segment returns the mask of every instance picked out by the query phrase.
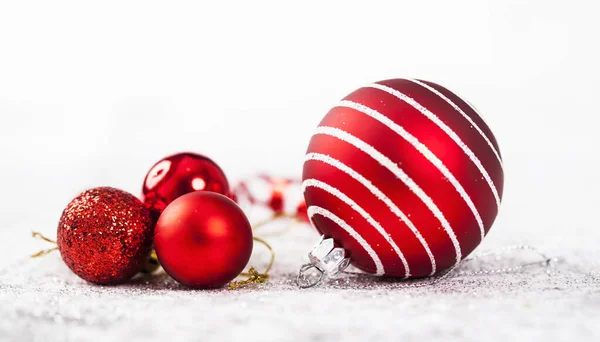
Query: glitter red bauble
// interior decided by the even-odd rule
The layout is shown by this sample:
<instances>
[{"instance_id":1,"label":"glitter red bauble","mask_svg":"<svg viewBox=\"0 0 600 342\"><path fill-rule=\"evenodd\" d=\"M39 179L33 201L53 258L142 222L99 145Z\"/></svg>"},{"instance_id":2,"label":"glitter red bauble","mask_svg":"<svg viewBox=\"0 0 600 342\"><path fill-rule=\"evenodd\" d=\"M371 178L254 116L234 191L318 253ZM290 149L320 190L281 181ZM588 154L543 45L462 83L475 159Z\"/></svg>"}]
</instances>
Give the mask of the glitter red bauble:
<instances>
[{"instance_id":1,"label":"glitter red bauble","mask_svg":"<svg viewBox=\"0 0 600 342\"><path fill-rule=\"evenodd\" d=\"M136 197L124 191L108 187L100 187L85 191L70 202L63 212L58 227L57 242L60 253L64 261L71 270L85 280L99 284L117 284L126 281L142 269L152 247L153 227L150 211Z\"/></svg>"},{"instance_id":2,"label":"glitter red bauble","mask_svg":"<svg viewBox=\"0 0 600 342\"><path fill-rule=\"evenodd\" d=\"M346 97L324 117L309 144L303 172L303 185L308 214L317 230L327 237L332 237L348 251L353 264L366 272L399 277L421 277L436 274L455 265L475 249L489 230L497 215L503 190L503 168L498 146L492 132L473 106L447 89L435 83L417 80L393 79L375 83L357 90Z\"/></svg>"},{"instance_id":3,"label":"glitter red bauble","mask_svg":"<svg viewBox=\"0 0 600 342\"><path fill-rule=\"evenodd\" d=\"M218 165L210 159L204 156L193 153L180 153L162 159L153 166L147 174L145 178L142 193L143 202L152 212L156 220L160 214L172 201L181 196L188 193L201 190L214 192L229 196L230 194L229 184L224 173Z\"/></svg>"},{"instance_id":4,"label":"glitter red bauble","mask_svg":"<svg viewBox=\"0 0 600 342\"><path fill-rule=\"evenodd\" d=\"M161 265L170 276L179 282L190 287L199 288L213 288L222 286L232 280L241 273L248 262L252 253L253 241L251 226L243 212L232 200L220 194L209 192L194 192L180 197L174 201L165 209L157 222L154 239L156 252Z\"/></svg>"}]
</instances>

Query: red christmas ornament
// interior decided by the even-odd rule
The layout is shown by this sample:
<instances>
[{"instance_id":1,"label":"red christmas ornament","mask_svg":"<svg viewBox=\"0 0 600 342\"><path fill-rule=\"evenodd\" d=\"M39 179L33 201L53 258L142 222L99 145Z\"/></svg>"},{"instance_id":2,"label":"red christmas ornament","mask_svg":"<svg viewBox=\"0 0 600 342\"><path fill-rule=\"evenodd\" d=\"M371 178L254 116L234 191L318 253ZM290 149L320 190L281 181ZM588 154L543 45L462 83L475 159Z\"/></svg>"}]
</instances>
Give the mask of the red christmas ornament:
<instances>
[{"instance_id":1,"label":"red christmas ornament","mask_svg":"<svg viewBox=\"0 0 600 342\"><path fill-rule=\"evenodd\" d=\"M88 190L84 192L71 201L63 212L58 226L57 239L58 248L64 261L71 270L85 280L99 284L117 284L126 281L142 269L152 247L153 227L150 213L136 197L124 191L108 187L101 187Z\"/></svg>"},{"instance_id":2,"label":"red christmas ornament","mask_svg":"<svg viewBox=\"0 0 600 342\"><path fill-rule=\"evenodd\" d=\"M303 172L303 185L308 214L317 230L341 245L354 265L368 273L401 277L423 277L441 272L455 265L472 252L482 240L497 216L503 189L503 168L498 146L492 132L473 106L447 89L432 82L404 79L393 79L379 82L357 90L346 97L324 117L309 144ZM313 265L323 271L331 260L322 261L334 247L331 241L329 245L314 253ZM340 262L347 255L339 251L334 262Z\"/></svg>"},{"instance_id":3,"label":"red christmas ornament","mask_svg":"<svg viewBox=\"0 0 600 342\"><path fill-rule=\"evenodd\" d=\"M161 265L172 278L185 285L196 288L214 288L222 286L230 281L240 274L248 262L252 253L253 241L251 226L243 212L232 200L220 194L209 192L194 192L180 197L174 201L164 210L157 223L154 239L156 252Z\"/></svg>"},{"instance_id":4,"label":"red christmas ornament","mask_svg":"<svg viewBox=\"0 0 600 342\"><path fill-rule=\"evenodd\" d=\"M309 218L308 218L306 202L304 201L302 201L296 208L296 217L300 220L304 222L309 222Z\"/></svg>"},{"instance_id":5,"label":"red christmas ornament","mask_svg":"<svg viewBox=\"0 0 600 342\"><path fill-rule=\"evenodd\" d=\"M144 183L142 193L143 202L152 212L155 219L157 219L161 212L175 199L185 194L196 191L210 191L230 196L229 184L224 173L218 165L210 159L202 155L191 153L180 153L162 159L153 166L147 174Z\"/></svg>"},{"instance_id":6,"label":"red christmas ornament","mask_svg":"<svg viewBox=\"0 0 600 342\"><path fill-rule=\"evenodd\" d=\"M298 179L273 177L267 174L260 174L240 182L233 189L233 198L237 203L246 202L251 206L261 206L269 209L275 217L280 216L293 216L302 221L308 221L306 214L306 207L303 200L294 207L294 212L290 212L289 208L286 214L286 204L289 202L294 203L293 198L289 198L289 189L294 190L293 187L299 188L301 181ZM260 188L264 191L251 190L256 183L262 183Z\"/></svg>"}]
</instances>

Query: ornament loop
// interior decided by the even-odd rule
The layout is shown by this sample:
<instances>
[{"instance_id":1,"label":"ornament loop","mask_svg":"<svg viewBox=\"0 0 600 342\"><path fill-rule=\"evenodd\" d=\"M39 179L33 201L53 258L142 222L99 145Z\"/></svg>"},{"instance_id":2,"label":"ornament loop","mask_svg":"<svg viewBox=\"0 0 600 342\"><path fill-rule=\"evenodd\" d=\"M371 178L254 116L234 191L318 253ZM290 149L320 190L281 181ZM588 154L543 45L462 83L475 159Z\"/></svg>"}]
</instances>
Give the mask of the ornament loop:
<instances>
[{"instance_id":1,"label":"ornament loop","mask_svg":"<svg viewBox=\"0 0 600 342\"><path fill-rule=\"evenodd\" d=\"M274 263L275 255L273 248L263 239L255 236L253 239L254 241L258 242L263 245L267 248L270 254L270 260L268 265L263 273L263 275L267 275L268 273L271 269ZM245 276L251 276L251 274L249 273L243 273L240 275Z\"/></svg>"},{"instance_id":2,"label":"ornament loop","mask_svg":"<svg viewBox=\"0 0 600 342\"><path fill-rule=\"evenodd\" d=\"M57 242L53 240L46 237L45 236L38 232L32 232L32 237L34 238L38 238L42 240L53 244L55 246L54 247L47 249L42 250L30 256L31 258L35 258L43 256L48 254L56 250L58 250Z\"/></svg>"},{"instance_id":3,"label":"ornament loop","mask_svg":"<svg viewBox=\"0 0 600 342\"><path fill-rule=\"evenodd\" d=\"M300 270L297 280L298 285L302 288L307 288L317 285L325 275L331 277L335 276L344 271L351 261L347 254L346 250L337 245L336 244L333 239L322 236L313 249L309 254L310 263L303 265ZM314 269L320 273L317 277L311 277L316 279L309 280L309 270Z\"/></svg>"},{"instance_id":4,"label":"ornament loop","mask_svg":"<svg viewBox=\"0 0 600 342\"><path fill-rule=\"evenodd\" d=\"M261 238L257 237L253 237L253 240L258 242L264 245L269 251L271 255L269 263L266 269L262 274L257 272L254 267L250 267L249 272L241 273L240 276L246 276L250 278L242 281L235 281L230 284L228 288L231 290L237 289L245 286L251 283L259 284L265 282L269 277L268 273L272 267L274 263L275 254L273 249L266 241Z\"/></svg>"}]
</instances>

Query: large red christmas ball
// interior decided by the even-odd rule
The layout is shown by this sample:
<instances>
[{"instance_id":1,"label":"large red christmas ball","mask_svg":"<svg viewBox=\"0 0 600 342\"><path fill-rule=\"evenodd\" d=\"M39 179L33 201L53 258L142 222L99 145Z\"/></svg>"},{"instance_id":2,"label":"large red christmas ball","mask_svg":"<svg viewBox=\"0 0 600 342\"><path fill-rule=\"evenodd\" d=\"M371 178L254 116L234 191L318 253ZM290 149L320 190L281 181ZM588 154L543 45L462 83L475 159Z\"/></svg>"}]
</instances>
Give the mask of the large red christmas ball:
<instances>
[{"instance_id":1,"label":"large red christmas ball","mask_svg":"<svg viewBox=\"0 0 600 342\"><path fill-rule=\"evenodd\" d=\"M193 192L180 197L174 201L165 209L157 222L154 239L156 252L161 265L170 276L179 282L190 287L199 288L213 288L222 286L232 280L240 274L248 262L252 253L253 243L252 230L250 224L243 212L232 200L220 194L209 192Z\"/></svg>"},{"instance_id":2,"label":"large red christmas ball","mask_svg":"<svg viewBox=\"0 0 600 342\"><path fill-rule=\"evenodd\" d=\"M196 191L210 191L229 196L230 190L228 181L224 173L218 165L210 159L202 155L193 153L179 153L162 159L155 164L146 175L143 186L142 195L143 201L147 208L151 210L155 219L157 219L161 212L175 199L185 194Z\"/></svg>"},{"instance_id":3,"label":"large red christmas ball","mask_svg":"<svg viewBox=\"0 0 600 342\"><path fill-rule=\"evenodd\" d=\"M150 213L136 197L124 191L108 187L100 187L85 191L70 202L63 212L58 226L57 237L57 242L60 253L64 261L71 270L85 280L99 284L116 284L124 282L140 271L143 267L152 247L153 225Z\"/></svg>"},{"instance_id":4,"label":"large red christmas ball","mask_svg":"<svg viewBox=\"0 0 600 342\"><path fill-rule=\"evenodd\" d=\"M422 277L438 273L458 263L478 246L496 218L502 196L503 182L502 162L498 146L492 132L473 106L447 89L432 82L404 79L393 79L376 83L359 89L347 96L324 117L309 144L303 172L303 187L309 215L316 229L327 237L331 237L346 249L354 265L369 273L401 277Z\"/></svg>"}]
</instances>

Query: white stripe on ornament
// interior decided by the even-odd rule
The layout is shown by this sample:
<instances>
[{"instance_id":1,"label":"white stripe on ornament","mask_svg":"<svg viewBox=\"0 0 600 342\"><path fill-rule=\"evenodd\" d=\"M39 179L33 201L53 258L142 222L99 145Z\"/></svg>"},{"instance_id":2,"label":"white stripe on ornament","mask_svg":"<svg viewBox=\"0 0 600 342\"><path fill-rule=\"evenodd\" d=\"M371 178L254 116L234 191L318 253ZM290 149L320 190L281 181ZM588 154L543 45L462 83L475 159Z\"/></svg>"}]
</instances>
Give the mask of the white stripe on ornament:
<instances>
[{"instance_id":1,"label":"white stripe on ornament","mask_svg":"<svg viewBox=\"0 0 600 342\"><path fill-rule=\"evenodd\" d=\"M308 153L305 158L305 161L319 161L329 165L347 174L357 181L366 188L381 201L385 203L387 207L407 225L422 245L431 261L432 270L430 275L433 275L436 271L436 264L435 259L426 241L411 221L387 196L367 179L363 176L342 162L327 155L316 153Z\"/></svg>"},{"instance_id":2,"label":"white stripe on ornament","mask_svg":"<svg viewBox=\"0 0 600 342\"><path fill-rule=\"evenodd\" d=\"M460 245L449 223L439 208L435 204L431 198L395 163L370 145L349 133L337 128L324 126L321 126L316 129L316 134L322 134L331 136L343 141L347 142L368 155L390 171L406 185L412 192L416 194L432 213L440 222L444 230L450 238L455 249L456 259L456 265L460 262L462 255Z\"/></svg>"},{"instance_id":3,"label":"white stripe on ornament","mask_svg":"<svg viewBox=\"0 0 600 342\"><path fill-rule=\"evenodd\" d=\"M387 117L379 112L359 103L348 101L342 101L336 106L353 109L359 112L375 119L392 130L413 146L444 175L453 186L472 212L479 227L481 240L485 235L485 230L483 222L477 209L470 197L460 183L437 156L415 137L408 132L401 126L397 124Z\"/></svg>"},{"instance_id":4,"label":"white stripe on ornament","mask_svg":"<svg viewBox=\"0 0 600 342\"><path fill-rule=\"evenodd\" d=\"M321 207L317 206L311 206L307 208L307 213L312 222L313 216L318 215L322 216L336 223L339 227L343 229L355 239L367 253L371 257L376 267L376 275L383 275L384 271L382 263L377 254L364 238L357 232L348 224L343 220L334 214L327 210Z\"/></svg>"},{"instance_id":5,"label":"white stripe on ornament","mask_svg":"<svg viewBox=\"0 0 600 342\"><path fill-rule=\"evenodd\" d=\"M333 187L326 183L315 179L308 179L302 182L302 188L303 192L309 187L314 187L325 191L334 196L345 203L357 212L375 228L380 234L392 247L403 263L406 273L406 277L410 277L410 270L407 262L403 254L393 240L380 224L376 221L360 206L345 194L338 189Z\"/></svg>"},{"instance_id":6,"label":"white stripe on ornament","mask_svg":"<svg viewBox=\"0 0 600 342\"><path fill-rule=\"evenodd\" d=\"M425 88L441 98L451 106L463 116L478 132L486 142L496 157L499 163L501 168L503 168L503 163L501 158L499 154L496 149L486 135L474 121L457 105L447 97L440 92L434 88L425 83L415 79L406 79ZM480 116L478 112L466 101L465 101L469 106L476 113Z\"/></svg>"},{"instance_id":7,"label":"white stripe on ornament","mask_svg":"<svg viewBox=\"0 0 600 342\"><path fill-rule=\"evenodd\" d=\"M483 166L480 161L471 150L450 127L445 124L434 114L410 97L392 88L379 84L375 83L367 86L373 88L381 90L398 98L412 106L428 118L444 131L463 151L476 166L480 172L490 188L496 201L497 207L499 210L500 202L499 196L495 186L488 173Z\"/></svg>"}]
</instances>

